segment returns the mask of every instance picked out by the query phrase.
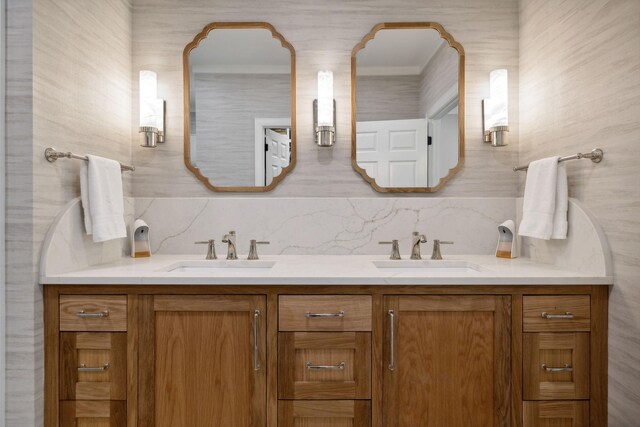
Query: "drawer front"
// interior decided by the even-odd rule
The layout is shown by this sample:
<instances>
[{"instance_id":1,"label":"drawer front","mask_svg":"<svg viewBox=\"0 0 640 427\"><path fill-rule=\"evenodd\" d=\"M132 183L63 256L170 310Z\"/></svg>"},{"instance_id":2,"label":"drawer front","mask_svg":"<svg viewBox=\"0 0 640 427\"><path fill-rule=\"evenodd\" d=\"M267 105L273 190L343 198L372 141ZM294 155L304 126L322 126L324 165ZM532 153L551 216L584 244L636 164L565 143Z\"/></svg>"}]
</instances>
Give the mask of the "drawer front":
<instances>
[{"instance_id":1,"label":"drawer front","mask_svg":"<svg viewBox=\"0 0 640 427\"><path fill-rule=\"evenodd\" d=\"M127 296L67 295L61 295L59 305L60 331L127 331Z\"/></svg>"},{"instance_id":2,"label":"drawer front","mask_svg":"<svg viewBox=\"0 0 640 427\"><path fill-rule=\"evenodd\" d=\"M589 402L585 401L560 401L556 402L523 402L523 427L589 427Z\"/></svg>"},{"instance_id":3,"label":"drawer front","mask_svg":"<svg viewBox=\"0 0 640 427\"><path fill-rule=\"evenodd\" d=\"M126 401L60 401L60 427L126 427L127 423L126 416Z\"/></svg>"},{"instance_id":4,"label":"drawer front","mask_svg":"<svg viewBox=\"0 0 640 427\"><path fill-rule=\"evenodd\" d=\"M589 353L590 333L525 333L523 343L524 379L524 400L538 400L589 399L590 360Z\"/></svg>"},{"instance_id":5,"label":"drawer front","mask_svg":"<svg viewBox=\"0 0 640 427\"><path fill-rule=\"evenodd\" d=\"M590 331L590 297L587 295L565 295L561 296L523 296L523 332L581 331Z\"/></svg>"},{"instance_id":6,"label":"drawer front","mask_svg":"<svg viewBox=\"0 0 640 427\"><path fill-rule=\"evenodd\" d=\"M306 401L304 400L292 401L283 400L278 402L278 427L347 427L371 427L371 406L370 401L363 400L359 401L347 400L321 401Z\"/></svg>"},{"instance_id":7,"label":"drawer front","mask_svg":"<svg viewBox=\"0 0 640 427\"><path fill-rule=\"evenodd\" d=\"M372 303L372 296L336 295L317 295L305 296L292 295L290 296L280 296L279 303L279 330L284 331L371 331Z\"/></svg>"},{"instance_id":8,"label":"drawer front","mask_svg":"<svg viewBox=\"0 0 640 427\"><path fill-rule=\"evenodd\" d=\"M367 332L280 332L278 336L279 383L279 399L369 399L371 395L371 334Z\"/></svg>"},{"instance_id":9,"label":"drawer front","mask_svg":"<svg viewBox=\"0 0 640 427\"><path fill-rule=\"evenodd\" d=\"M72 332L61 332L60 337L60 400L126 400L127 353L126 346L127 341L126 333Z\"/></svg>"}]
</instances>

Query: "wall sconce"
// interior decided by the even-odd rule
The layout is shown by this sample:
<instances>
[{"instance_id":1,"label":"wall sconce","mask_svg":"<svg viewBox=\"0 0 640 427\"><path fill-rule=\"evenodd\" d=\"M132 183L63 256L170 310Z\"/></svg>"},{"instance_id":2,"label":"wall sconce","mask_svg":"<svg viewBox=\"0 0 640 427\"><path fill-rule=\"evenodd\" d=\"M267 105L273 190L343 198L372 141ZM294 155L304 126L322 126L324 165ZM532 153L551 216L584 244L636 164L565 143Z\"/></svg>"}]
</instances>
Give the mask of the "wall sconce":
<instances>
[{"instance_id":1,"label":"wall sconce","mask_svg":"<svg viewBox=\"0 0 640 427\"><path fill-rule=\"evenodd\" d=\"M490 74L490 98L483 100L482 106L483 112L483 138L484 142L489 142L495 147L505 146L508 145L508 134L509 130L508 121L508 73L506 69L495 69Z\"/></svg>"},{"instance_id":2,"label":"wall sconce","mask_svg":"<svg viewBox=\"0 0 640 427\"><path fill-rule=\"evenodd\" d=\"M155 148L158 143L164 143L165 101L157 98L157 76L155 72L147 70L141 70L139 79L140 83L140 117L139 132L141 135L141 146L147 148Z\"/></svg>"},{"instance_id":3,"label":"wall sconce","mask_svg":"<svg viewBox=\"0 0 640 427\"><path fill-rule=\"evenodd\" d=\"M329 147L334 146L335 138L336 105L333 96L333 73L330 71L318 71L318 98L313 102L315 138L315 143L321 147Z\"/></svg>"}]
</instances>

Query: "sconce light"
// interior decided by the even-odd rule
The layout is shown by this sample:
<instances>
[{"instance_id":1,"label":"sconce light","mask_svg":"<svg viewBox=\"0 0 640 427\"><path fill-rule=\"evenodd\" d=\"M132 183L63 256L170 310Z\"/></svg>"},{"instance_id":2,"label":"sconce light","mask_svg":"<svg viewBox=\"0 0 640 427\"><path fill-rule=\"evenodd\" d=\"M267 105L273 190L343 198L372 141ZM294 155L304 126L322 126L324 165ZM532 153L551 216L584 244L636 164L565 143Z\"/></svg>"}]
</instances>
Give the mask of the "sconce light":
<instances>
[{"instance_id":1,"label":"sconce light","mask_svg":"<svg viewBox=\"0 0 640 427\"><path fill-rule=\"evenodd\" d=\"M334 146L335 138L336 105L333 96L333 73L330 71L318 71L318 98L313 102L314 117L315 143L321 147L329 147Z\"/></svg>"},{"instance_id":2,"label":"sconce light","mask_svg":"<svg viewBox=\"0 0 640 427\"><path fill-rule=\"evenodd\" d=\"M141 135L141 146L148 148L155 148L158 143L164 143L165 101L157 98L157 76L155 72L147 70L140 70L140 117L139 132Z\"/></svg>"},{"instance_id":3,"label":"sconce light","mask_svg":"<svg viewBox=\"0 0 640 427\"><path fill-rule=\"evenodd\" d=\"M509 130L508 121L508 73L506 69L497 69L490 72L490 98L483 100L482 106L483 110L483 138L484 142L489 142L495 147L505 146L508 145L508 134Z\"/></svg>"}]
</instances>

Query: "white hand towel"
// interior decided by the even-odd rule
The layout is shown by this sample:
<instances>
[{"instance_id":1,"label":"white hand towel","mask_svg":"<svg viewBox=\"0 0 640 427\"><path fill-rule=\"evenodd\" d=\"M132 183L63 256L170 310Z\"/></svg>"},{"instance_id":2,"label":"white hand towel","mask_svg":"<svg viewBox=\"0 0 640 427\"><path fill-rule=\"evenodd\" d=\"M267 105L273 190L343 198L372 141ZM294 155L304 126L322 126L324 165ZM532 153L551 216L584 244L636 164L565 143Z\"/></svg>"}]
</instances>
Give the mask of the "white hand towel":
<instances>
[{"instance_id":1,"label":"white hand towel","mask_svg":"<svg viewBox=\"0 0 640 427\"><path fill-rule=\"evenodd\" d=\"M84 223L87 235L92 235L92 228L91 213L89 201L88 171L88 162L82 161L80 167L80 178L81 200L82 205L84 213Z\"/></svg>"},{"instance_id":2,"label":"white hand towel","mask_svg":"<svg viewBox=\"0 0 640 427\"><path fill-rule=\"evenodd\" d=\"M554 214L552 239L566 239L568 227L568 184L566 166L564 163L559 163L557 171L557 180L556 195L555 210Z\"/></svg>"},{"instance_id":3,"label":"white hand towel","mask_svg":"<svg viewBox=\"0 0 640 427\"><path fill-rule=\"evenodd\" d=\"M89 213L85 207L85 216L90 215L91 229L94 242L99 242L126 237L126 227L124 219L124 202L120 164L116 161L96 156L89 155L88 174L88 203Z\"/></svg>"},{"instance_id":4,"label":"white hand towel","mask_svg":"<svg viewBox=\"0 0 640 427\"><path fill-rule=\"evenodd\" d=\"M549 240L553 234L556 203L558 164L558 156L556 156L531 162L528 169L524 194L523 217L519 229L519 235Z\"/></svg>"}]
</instances>

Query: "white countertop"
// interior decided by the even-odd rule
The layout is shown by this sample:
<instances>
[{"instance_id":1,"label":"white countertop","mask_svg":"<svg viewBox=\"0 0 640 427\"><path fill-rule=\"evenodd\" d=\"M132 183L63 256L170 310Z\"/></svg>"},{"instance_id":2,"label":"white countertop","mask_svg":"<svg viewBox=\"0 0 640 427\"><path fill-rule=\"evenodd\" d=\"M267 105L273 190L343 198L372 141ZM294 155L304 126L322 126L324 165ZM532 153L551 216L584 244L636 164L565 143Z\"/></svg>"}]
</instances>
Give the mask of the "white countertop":
<instances>
[{"instance_id":1,"label":"white countertop","mask_svg":"<svg viewBox=\"0 0 640 427\"><path fill-rule=\"evenodd\" d=\"M431 270L427 268L377 268L372 261L388 260L388 257L377 255L307 255L263 256L262 261L276 261L272 268L249 268L217 269L213 272L188 272L168 271L181 262L201 261L207 265L202 256L184 255L155 255L150 258L124 258L116 263L101 265L73 272L41 277L41 284L123 285L267 285L613 285L613 278L609 276L595 277L522 258L510 259L501 259L488 255L450 256L444 261L464 261L475 264L479 270L464 271L456 268ZM247 255L239 255L240 259L245 260ZM402 261L408 262L408 256Z\"/></svg>"}]
</instances>

